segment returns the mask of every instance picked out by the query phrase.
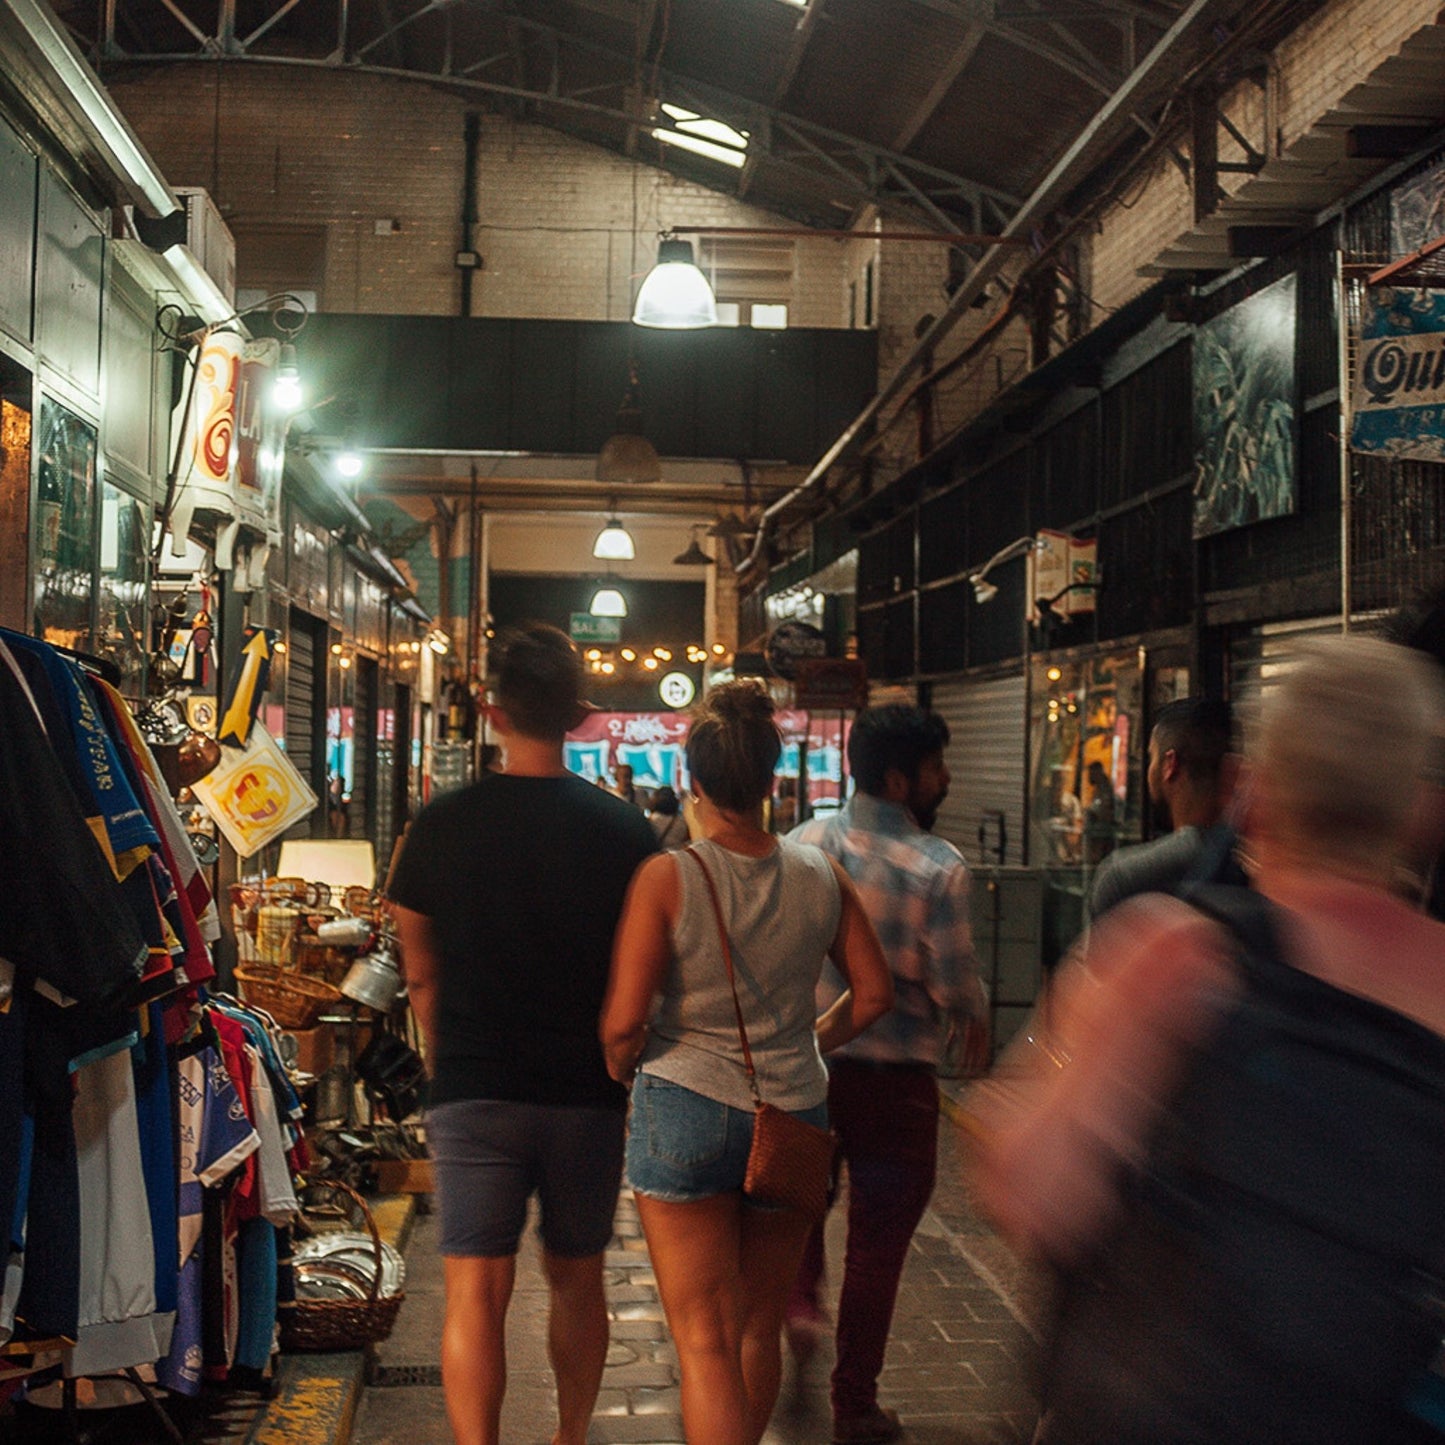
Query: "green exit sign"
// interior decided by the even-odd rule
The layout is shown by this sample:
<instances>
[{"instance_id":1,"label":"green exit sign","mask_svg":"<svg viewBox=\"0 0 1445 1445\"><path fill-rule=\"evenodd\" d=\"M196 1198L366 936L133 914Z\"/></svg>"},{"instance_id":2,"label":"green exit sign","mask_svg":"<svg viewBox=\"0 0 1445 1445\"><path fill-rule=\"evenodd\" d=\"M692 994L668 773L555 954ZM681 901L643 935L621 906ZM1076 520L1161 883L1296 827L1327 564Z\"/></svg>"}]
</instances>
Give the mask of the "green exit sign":
<instances>
[{"instance_id":1,"label":"green exit sign","mask_svg":"<svg viewBox=\"0 0 1445 1445\"><path fill-rule=\"evenodd\" d=\"M621 619L595 616L586 612L574 612L570 614L569 635L574 642L593 644L618 644L621 639Z\"/></svg>"}]
</instances>

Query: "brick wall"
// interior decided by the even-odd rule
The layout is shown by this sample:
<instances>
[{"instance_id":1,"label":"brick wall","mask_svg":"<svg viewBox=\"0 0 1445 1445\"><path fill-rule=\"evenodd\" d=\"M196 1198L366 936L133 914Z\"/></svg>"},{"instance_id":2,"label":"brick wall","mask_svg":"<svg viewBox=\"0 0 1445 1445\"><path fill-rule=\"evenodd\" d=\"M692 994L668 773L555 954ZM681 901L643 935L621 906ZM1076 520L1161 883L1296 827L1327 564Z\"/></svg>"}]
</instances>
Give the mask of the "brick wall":
<instances>
[{"instance_id":1,"label":"brick wall","mask_svg":"<svg viewBox=\"0 0 1445 1445\"><path fill-rule=\"evenodd\" d=\"M454 262L461 240L465 100L404 79L260 65L174 66L158 76L113 79L110 91L171 183L206 187L238 238L238 268L244 285L248 244L284 247L286 228L325 228L323 309L376 313L456 314L460 305L460 282ZM635 284L654 262L657 232L672 225L781 226L789 223L775 215L536 125L483 115L477 170L478 215L474 244L484 263L473 279L473 315L619 320L629 315ZM801 244L790 321L798 326L846 326L846 247L809 240ZM398 228L379 235L377 223L390 221Z\"/></svg>"}]
</instances>

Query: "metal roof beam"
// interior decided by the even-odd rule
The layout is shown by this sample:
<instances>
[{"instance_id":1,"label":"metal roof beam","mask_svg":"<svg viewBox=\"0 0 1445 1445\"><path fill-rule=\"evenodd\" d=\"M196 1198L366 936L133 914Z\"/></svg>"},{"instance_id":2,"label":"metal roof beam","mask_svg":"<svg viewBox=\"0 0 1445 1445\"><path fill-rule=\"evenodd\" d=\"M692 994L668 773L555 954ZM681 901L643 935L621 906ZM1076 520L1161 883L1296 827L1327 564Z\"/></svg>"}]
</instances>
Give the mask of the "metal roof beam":
<instances>
[{"instance_id":1,"label":"metal roof beam","mask_svg":"<svg viewBox=\"0 0 1445 1445\"><path fill-rule=\"evenodd\" d=\"M906 152L952 88L961 73L971 60L988 32L988 27L982 23L970 23L962 40L944 66L923 100L893 139L892 149L898 152Z\"/></svg>"}]
</instances>

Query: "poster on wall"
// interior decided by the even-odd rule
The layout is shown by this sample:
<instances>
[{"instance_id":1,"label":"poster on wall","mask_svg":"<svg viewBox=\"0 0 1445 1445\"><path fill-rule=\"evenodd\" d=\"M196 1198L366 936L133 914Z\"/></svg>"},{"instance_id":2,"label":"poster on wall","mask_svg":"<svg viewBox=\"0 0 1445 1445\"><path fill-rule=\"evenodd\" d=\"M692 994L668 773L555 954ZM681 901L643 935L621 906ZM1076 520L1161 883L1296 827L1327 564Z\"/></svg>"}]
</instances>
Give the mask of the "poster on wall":
<instances>
[{"instance_id":1,"label":"poster on wall","mask_svg":"<svg viewBox=\"0 0 1445 1445\"><path fill-rule=\"evenodd\" d=\"M222 762L204 778L193 785L193 790L241 859L250 856L314 810L319 799L265 727L258 722L252 726L245 748L222 747Z\"/></svg>"},{"instance_id":2,"label":"poster on wall","mask_svg":"<svg viewBox=\"0 0 1445 1445\"><path fill-rule=\"evenodd\" d=\"M1394 257L1403 257L1416 251L1445 234L1445 162L1441 162L1397 187L1391 195L1391 248Z\"/></svg>"},{"instance_id":3,"label":"poster on wall","mask_svg":"<svg viewBox=\"0 0 1445 1445\"><path fill-rule=\"evenodd\" d=\"M1296 458L1297 413L1295 364L1297 297L1296 279L1292 274L1239 303L1196 330L1193 352L1194 468L1194 537L1199 538L1294 512L1297 501Z\"/></svg>"},{"instance_id":4,"label":"poster on wall","mask_svg":"<svg viewBox=\"0 0 1445 1445\"><path fill-rule=\"evenodd\" d=\"M1351 400L1352 415L1350 445L1356 451L1412 459L1445 462L1445 292L1382 287L1366 292Z\"/></svg>"}]
</instances>

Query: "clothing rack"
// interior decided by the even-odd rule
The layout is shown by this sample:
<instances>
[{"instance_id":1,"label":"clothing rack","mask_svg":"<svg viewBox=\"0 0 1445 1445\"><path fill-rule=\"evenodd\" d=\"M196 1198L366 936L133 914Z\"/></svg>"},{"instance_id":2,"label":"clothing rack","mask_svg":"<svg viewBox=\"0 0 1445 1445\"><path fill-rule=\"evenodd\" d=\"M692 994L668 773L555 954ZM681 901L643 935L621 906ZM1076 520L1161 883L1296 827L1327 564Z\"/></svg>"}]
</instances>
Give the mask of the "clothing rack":
<instances>
[{"instance_id":1,"label":"clothing rack","mask_svg":"<svg viewBox=\"0 0 1445 1445\"><path fill-rule=\"evenodd\" d=\"M127 1367L123 1372L128 1381L138 1390L158 1422L166 1437L176 1445L185 1445L185 1436L171 1418L158 1396L134 1367ZM79 1445L82 1439L77 1401L77 1380L71 1376L62 1381L62 1410L66 1439Z\"/></svg>"}]
</instances>

